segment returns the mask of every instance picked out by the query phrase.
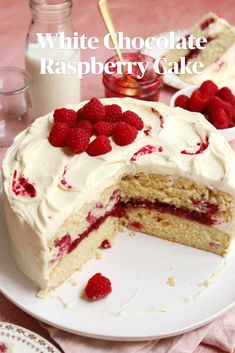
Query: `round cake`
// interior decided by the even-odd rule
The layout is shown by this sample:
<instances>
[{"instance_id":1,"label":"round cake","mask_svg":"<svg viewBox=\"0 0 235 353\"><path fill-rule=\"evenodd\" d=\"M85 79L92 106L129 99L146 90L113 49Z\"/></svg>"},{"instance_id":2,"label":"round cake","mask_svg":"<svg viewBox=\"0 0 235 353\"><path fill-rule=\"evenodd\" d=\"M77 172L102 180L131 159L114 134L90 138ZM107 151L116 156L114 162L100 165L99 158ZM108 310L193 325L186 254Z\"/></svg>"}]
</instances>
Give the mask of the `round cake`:
<instances>
[{"instance_id":1,"label":"round cake","mask_svg":"<svg viewBox=\"0 0 235 353\"><path fill-rule=\"evenodd\" d=\"M89 102L82 102L75 106L67 106L65 112L73 110L78 120L84 120L84 111L89 111L88 116L93 127L88 148L83 152L79 153L67 147L75 143L71 137L63 147L56 147L52 143L54 117L52 112L43 117L36 119L32 125L18 135L7 152L3 164L4 194L4 205L11 243L12 253L17 266L43 291L47 291L58 286L95 254L98 247L102 244L113 244L119 225L164 239L211 252L224 256L228 250L234 230L235 162L234 152L220 133L200 114L187 111L180 108L171 108L163 103L149 102L126 98L101 99L99 110L95 110L93 116ZM119 105L120 117L108 116L108 112ZM81 133L81 138L76 141L78 147L84 144L87 134ZM137 120L133 119L133 113L141 119L143 126L133 128ZM113 133L107 130L107 125L102 122L112 120ZM95 124L102 114L101 135ZM61 137L61 131L53 139L57 142ZM98 134L100 144L93 143L97 138ZM61 123L66 131L66 124Z\"/></svg>"}]
</instances>

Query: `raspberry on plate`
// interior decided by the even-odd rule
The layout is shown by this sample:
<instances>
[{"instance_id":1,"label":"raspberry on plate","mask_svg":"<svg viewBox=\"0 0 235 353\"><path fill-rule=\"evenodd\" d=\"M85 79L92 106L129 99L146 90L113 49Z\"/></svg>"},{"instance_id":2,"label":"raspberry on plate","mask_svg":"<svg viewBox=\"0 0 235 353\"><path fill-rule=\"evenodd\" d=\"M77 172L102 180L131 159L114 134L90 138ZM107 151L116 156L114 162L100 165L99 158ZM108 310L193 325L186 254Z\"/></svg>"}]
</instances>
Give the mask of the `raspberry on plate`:
<instances>
[{"instance_id":1,"label":"raspberry on plate","mask_svg":"<svg viewBox=\"0 0 235 353\"><path fill-rule=\"evenodd\" d=\"M50 143L55 147L64 147L66 146L67 136L70 130L69 126L67 124L59 122L55 122L53 125L48 138Z\"/></svg>"},{"instance_id":2,"label":"raspberry on plate","mask_svg":"<svg viewBox=\"0 0 235 353\"><path fill-rule=\"evenodd\" d=\"M87 103L83 106L82 110L81 115L84 120L87 120L94 124L95 123L99 121L105 120L106 114L105 108L103 104L100 101L100 100L94 97Z\"/></svg>"},{"instance_id":3,"label":"raspberry on plate","mask_svg":"<svg viewBox=\"0 0 235 353\"><path fill-rule=\"evenodd\" d=\"M217 92L216 96L220 97L222 100L227 102L231 104L232 105L234 105L235 103L235 98L231 90L227 87L223 87Z\"/></svg>"},{"instance_id":4,"label":"raspberry on plate","mask_svg":"<svg viewBox=\"0 0 235 353\"><path fill-rule=\"evenodd\" d=\"M111 136L113 132L115 125L115 124L110 122L104 121L99 121L101 122L97 122L93 127L94 133L98 136L100 135Z\"/></svg>"},{"instance_id":5,"label":"raspberry on plate","mask_svg":"<svg viewBox=\"0 0 235 353\"><path fill-rule=\"evenodd\" d=\"M90 278L85 288L84 292L86 296L86 298L90 301L94 301L102 299L109 295L111 293L112 289L111 283L109 279L101 274L102 273L97 273L92 277Z\"/></svg>"},{"instance_id":6,"label":"raspberry on plate","mask_svg":"<svg viewBox=\"0 0 235 353\"><path fill-rule=\"evenodd\" d=\"M208 96L206 96L199 90L195 90L192 94L192 95L189 101L189 109L194 112L203 112L208 102Z\"/></svg>"},{"instance_id":7,"label":"raspberry on plate","mask_svg":"<svg viewBox=\"0 0 235 353\"><path fill-rule=\"evenodd\" d=\"M67 124L69 126L73 126L75 123L77 118L77 114L74 110L65 108L60 108L62 109L57 109L55 110L53 115L54 119L54 122L59 122Z\"/></svg>"},{"instance_id":8,"label":"raspberry on plate","mask_svg":"<svg viewBox=\"0 0 235 353\"><path fill-rule=\"evenodd\" d=\"M67 136L67 145L73 153L80 153L84 152L89 144L90 139L90 135L84 130L80 128L75 128L71 129Z\"/></svg>"},{"instance_id":9,"label":"raspberry on plate","mask_svg":"<svg viewBox=\"0 0 235 353\"><path fill-rule=\"evenodd\" d=\"M138 133L138 130L132 126L124 122L119 122L121 123L118 123L114 130L113 137L114 142L118 145L121 146L123 146L131 144L135 139Z\"/></svg>"},{"instance_id":10,"label":"raspberry on plate","mask_svg":"<svg viewBox=\"0 0 235 353\"><path fill-rule=\"evenodd\" d=\"M176 107L180 107L184 109L189 110L189 97L185 95L180 95L176 98L175 103L175 105Z\"/></svg>"},{"instance_id":11,"label":"raspberry on plate","mask_svg":"<svg viewBox=\"0 0 235 353\"><path fill-rule=\"evenodd\" d=\"M94 140L90 143L86 150L87 153L91 156L96 156L105 154L111 151L112 150L112 146L111 145L108 137L104 135L100 135Z\"/></svg>"},{"instance_id":12,"label":"raspberry on plate","mask_svg":"<svg viewBox=\"0 0 235 353\"><path fill-rule=\"evenodd\" d=\"M202 83L200 87L200 91L209 97L216 95L216 94L218 91L219 90L217 85L212 81L211 80L207 80Z\"/></svg>"},{"instance_id":13,"label":"raspberry on plate","mask_svg":"<svg viewBox=\"0 0 235 353\"><path fill-rule=\"evenodd\" d=\"M124 112L122 116L122 121L134 127L138 130L142 130L144 126L144 124L141 118L135 113L129 110L128 110Z\"/></svg>"},{"instance_id":14,"label":"raspberry on plate","mask_svg":"<svg viewBox=\"0 0 235 353\"><path fill-rule=\"evenodd\" d=\"M83 129L84 130L91 136L92 134L93 126L90 121L85 120L81 120L77 122L75 126L77 128Z\"/></svg>"},{"instance_id":15,"label":"raspberry on plate","mask_svg":"<svg viewBox=\"0 0 235 353\"><path fill-rule=\"evenodd\" d=\"M106 116L105 120L111 122L117 122L121 120L122 116L122 110L120 106L116 104L112 104L110 105L105 105Z\"/></svg>"}]
</instances>

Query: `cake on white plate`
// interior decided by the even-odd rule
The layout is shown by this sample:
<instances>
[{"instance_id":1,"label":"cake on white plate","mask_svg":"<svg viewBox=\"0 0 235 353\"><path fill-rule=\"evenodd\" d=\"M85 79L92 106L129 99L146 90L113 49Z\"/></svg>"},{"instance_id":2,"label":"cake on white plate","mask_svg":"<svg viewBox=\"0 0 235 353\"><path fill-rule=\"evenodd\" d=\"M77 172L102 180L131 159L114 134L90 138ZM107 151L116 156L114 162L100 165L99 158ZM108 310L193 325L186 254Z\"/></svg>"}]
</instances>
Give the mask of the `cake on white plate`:
<instances>
[{"instance_id":1,"label":"cake on white plate","mask_svg":"<svg viewBox=\"0 0 235 353\"><path fill-rule=\"evenodd\" d=\"M225 139L201 114L187 111L180 108L171 108L162 103L148 102L126 98L110 98L101 100L93 99L83 107L86 102L66 107L73 110L56 110L66 118L71 114L75 116L80 125L78 140L73 139L74 127L69 127L70 134L65 143L61 139L68 125L58 121L54 123L53 112L35 120L31 126L17 136L7 152L3 162L4 196L5 213L10 235L13 256L18 267L44 292L58 286L95 254L98 247L102 244L114 242L119 225L164 239L211 252L223 256L227 253L234 231L235 161L234 153ZM105 127L101 136L89 135L90 143L85 152L77 153L70 150L87 142L87 135L81 127L93 123L93 132L99 133L96 121L101 118L112 123L113 132L109 131L106 125L101 122L101 130ZM59 123L62 130L54 134ZM84 117L92 122L84 123ZM54 147L60 144L66 147Z\"/></svg>"},{"instance_id":2,"label":"cake on white plate","mask_svg":"<svg viewBox=\"0 0 235 353\"><path fill-rule=\"evenodd\" d=\"M202 62L204 66L201 74L180 74L179 77L183 80L193 84L199 84L206 80L214 79L212 80L219 84L225 83L228 84L233 82L235 78L235 70L234 66L235 62L235 28L232 26L225 20L212 13L208 13L195 24L191 30L187 33L186 38L193 34L195 38L203 37L207 37L207 43L205 48L201 50L197 48L195 49L172 49L167 52L165 56L168 62L174 61L175 62L179 62L181 57L185 57L187 61L197 62Z\"/></svg>"}]
</instances>

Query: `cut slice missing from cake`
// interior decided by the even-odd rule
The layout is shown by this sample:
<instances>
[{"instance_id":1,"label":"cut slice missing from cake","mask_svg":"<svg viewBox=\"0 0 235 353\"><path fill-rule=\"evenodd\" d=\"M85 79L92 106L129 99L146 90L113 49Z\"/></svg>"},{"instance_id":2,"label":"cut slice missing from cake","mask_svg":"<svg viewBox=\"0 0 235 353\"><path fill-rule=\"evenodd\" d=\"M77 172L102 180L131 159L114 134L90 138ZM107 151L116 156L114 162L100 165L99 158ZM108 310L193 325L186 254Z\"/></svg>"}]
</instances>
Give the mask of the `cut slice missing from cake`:
<instances>
[{"instance_id":1,"label":"cut slice missing from cake","mask_svg":"<svg viewBox=\"0 0 235 353\"><path fill-rule=\"evenodd\" d=\"M120 122L123 118L122 114L109 116L105 115L99 119L116 121L119 130L125 127L125 135L117 135L115 128L112 136L106 137L105 145L99 146L99 152L91 157L87 152L77 153L71 152L68 147L54 147L48 140L53 124L53 112L38 119L26 130L19 134L7 152L3 164L4 188L4 203L14 259L19 268L44 292L56 287L66 280L75 270L79 270L86 261L95 255L97 249L105 239L114 244L118 227L122 226L171 241L211 252L222 256L227 253L234 230L235 162L234 152L222 136L202 115L177 108L171 108L161 103L145 102L137 100L112 98L101 100L104 106L119 105L123 112L130 111L137 114L128 113L128 126ZM78 112L79 120L84 103L68 107ZM90 138L91 144L96 138L93 134ZM138 116L143 120L144 128L140 123ZM107 150L107 138L111 148ZM140 129L135 132L134 124Z\"/></svg>"},{"instance_id":2,"label":"cut slice missing from cake","mask_svg":"<svg viewBox=\"0 0 235 353\"><path fill-rule=\"evenodd\" d=\"M185 39L189 38L190 34L194 36L195 40L200 37L204 37L207 39L207 43L204 49L194 48L196 49L172 49L167 52L165 56L168 63L173 62L180 62L181 57L185 57L186 63L190 61L193 63L196 62L202 62L204 67L201 74L180 74L179 76L181 79L194 84L199 84L206 80L212 79L217 83L232 82L235 77L234 65L235 57L235 29L225 20L212 13L208 13L196 23L190 31L186 34Z\"/></svg>"}]
</instances>

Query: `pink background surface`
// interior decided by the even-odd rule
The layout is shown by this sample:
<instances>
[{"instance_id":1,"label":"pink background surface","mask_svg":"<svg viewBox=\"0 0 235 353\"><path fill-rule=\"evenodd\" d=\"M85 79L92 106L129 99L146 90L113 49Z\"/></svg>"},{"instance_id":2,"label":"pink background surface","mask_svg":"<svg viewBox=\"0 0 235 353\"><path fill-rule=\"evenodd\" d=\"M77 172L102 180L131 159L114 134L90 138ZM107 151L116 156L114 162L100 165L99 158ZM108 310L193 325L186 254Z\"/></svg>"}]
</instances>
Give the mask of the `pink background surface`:
<instances>
[{"instance_id":1,"label":"pink background surface","mask_svg":"<svg viewBox=\"0 0 235 353\"><path fill-rule=\"evenodd\" d=\"M192 24L207 12L212 11L223 17L233 24L235 24L235 0L214 1L208 0L137 0L109 0L110 7L116 27L117 31L123 31L126 36L140 36L145 37L170 30L179 29L190 28ZM27 0L0 0L0 46L1 50L0 61L0 66L17 66L24 67L24 45L26 33L30 22L31 16ZM103 36L106 32L98 11L96 0L74 0L73 14L72 14L75 30L82 34L99 37L102 43ZM48 337L47 332L41 328L37 321L31 318L18 309L0 294L0 320L9 319L10 312L11 321L31 329ZM82 99L86 99L93 96L102 97L104 93L100 75L96 76L89 74L82 81ZM85 61L91 56L96 56L97 60L104 61L115 53L111 50L108 50L101 44L98 50L93 51L89 50L82 52L82 60ZM160 101L168 103L171 96L174 90L166 87L162 91ZM202 345L196 350L204 353L215 352L220 352L205 345ZM5 152L5 148L0 148L0 162Z\"/></svg>"}]
</instances>

